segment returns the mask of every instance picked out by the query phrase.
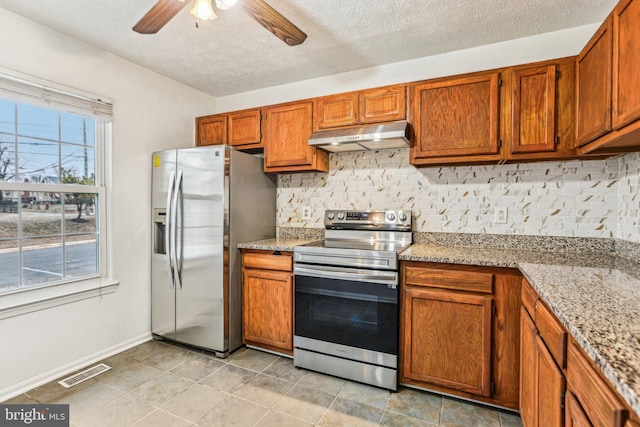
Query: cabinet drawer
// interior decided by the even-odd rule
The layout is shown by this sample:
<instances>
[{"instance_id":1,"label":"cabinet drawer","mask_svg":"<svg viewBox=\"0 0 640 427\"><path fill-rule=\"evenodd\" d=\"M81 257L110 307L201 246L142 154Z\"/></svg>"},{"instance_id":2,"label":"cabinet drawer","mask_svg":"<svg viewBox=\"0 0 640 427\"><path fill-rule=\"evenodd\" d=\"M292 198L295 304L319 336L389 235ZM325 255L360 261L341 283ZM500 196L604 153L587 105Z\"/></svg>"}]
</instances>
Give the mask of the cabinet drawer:
<instances>
[{"instance_id":1,"label":"cabinet drawer","mask_svg":"<svg viewBox=\"0 0 640 427\"><path fill-rule=\"evenodd\" d=\"M547 307L539 300L536 305L536 311L535 322L540 335L559 366L562 368L566 367L567 332Z\"/></svg>"},{"instance_id":2,"label":"cabinet drawer","mask_svg":"<svg viewBox=\"0 0 640 427\"><path fill-rule=\"evenodd\" d=\"M535 311L536 303L539 298L536 292L531 285L526 279L523 279L521 291L521 297L523 306L524 306L533 320L535 321Z\"/></svg>"},{"instance_id":3,"label":"cabinet drawer","mask_svg":"<svg viewBox=\"0 0 640 427\"><path fill-rule=\"evenodd\" d=\"M409 265L405 267L405 284L423 286L434 288L458 290L485 293L492 293L493 289L494 274L490 273L473 271L469 270L419 267Z\"/></svg>"},{"instance_id":4,"label":"cabinet drawer","mask_svg":"<svg viewBox=\"0 0 640 427\"><path fill-rule=\"evenodd\" d=\"M243 266L246 268L254 268L272 270L286 271L291 272L292 270L292 254L287 252L277 254L270 252L258 253L260 252L245 252L243 255Z\"/></svg>"},{"instance_id":5,"label":"cabinet drawer","mask_svg":"<svg viewBox=\"0 0 640 427\"><path fill-rule=\"evenodd\" d=\"M567 366L567 376L568 388L576 397L594 426L606 426L621 427L628 416L628 411L608 383L601 378L599 374L589 361L574 344L570 343L568 347Z\"/></svg>"}]
</instances>

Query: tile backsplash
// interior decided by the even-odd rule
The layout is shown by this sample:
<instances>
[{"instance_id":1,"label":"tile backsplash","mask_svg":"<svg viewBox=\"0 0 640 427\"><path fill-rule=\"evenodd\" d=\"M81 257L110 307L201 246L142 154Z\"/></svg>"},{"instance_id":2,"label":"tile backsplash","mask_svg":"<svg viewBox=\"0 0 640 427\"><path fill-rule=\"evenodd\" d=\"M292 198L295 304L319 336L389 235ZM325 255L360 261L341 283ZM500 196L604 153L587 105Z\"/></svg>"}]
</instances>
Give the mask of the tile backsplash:
<instances>
[{"instance_id":1,"label":"tile backsplash","mask_svg":"<svg viewBox=\"0 0 640 427\"><path fill-rule=\"evenodd\" d=\"M502 165L417 168L409 164L409 148L374 152L362 152L330 154L330 173L305 173L280 175L278 179L277 204L277 222L279 227L300 227L321 228L324 210L329 209L376 209L380 208L411 209L414 214L415 231L429 232L505 234L617 238L640 242L638 214L640 210L640 155L634 154L603 160L584 160L526 163ZM496 207L507 208L507 223L496 223L494 213ZM310 206L312 217L307 221L302 220L302 206Z\"/></svg>"}]
</instances>

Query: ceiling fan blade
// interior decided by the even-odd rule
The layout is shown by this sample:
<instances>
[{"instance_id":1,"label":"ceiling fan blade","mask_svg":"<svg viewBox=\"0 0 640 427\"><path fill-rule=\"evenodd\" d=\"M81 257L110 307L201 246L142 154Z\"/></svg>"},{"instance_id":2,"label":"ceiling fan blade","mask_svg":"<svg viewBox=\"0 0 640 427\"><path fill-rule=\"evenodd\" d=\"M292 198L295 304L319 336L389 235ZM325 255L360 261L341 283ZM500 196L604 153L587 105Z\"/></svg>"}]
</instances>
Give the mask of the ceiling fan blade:
<instances>
[{"instance_id":1,"label":"ceiling fan blade","mask_svg":"<svg viewBox=\"0 0 640 427\"><path fill-rule=\"evenodd\" d=\"M247 14L265 28L287 44L293 46L303 43L308 36L282 15L262 0L241 0L237 3Z\"/></svg>"},{"instance_id":2,"label":"ceiling fan blade","mask_svg":"<svg viewBox=\"0 0 640 427\"><path fill-rule=\"evenodd\" d=\"M166 24L181 10L186 6L188 2L177 0L159 0L139 21L133 28L134 31L143 34L153 34L158 32Z\"/></svg>"}]
</instances>

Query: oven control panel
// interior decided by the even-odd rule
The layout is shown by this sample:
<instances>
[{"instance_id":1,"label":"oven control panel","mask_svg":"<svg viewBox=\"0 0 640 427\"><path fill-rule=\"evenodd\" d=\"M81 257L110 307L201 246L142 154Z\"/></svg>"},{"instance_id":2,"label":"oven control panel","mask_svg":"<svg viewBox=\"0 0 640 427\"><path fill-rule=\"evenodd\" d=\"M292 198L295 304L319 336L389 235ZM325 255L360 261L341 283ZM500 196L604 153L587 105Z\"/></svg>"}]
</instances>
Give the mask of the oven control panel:
<instances>
[{"instance_id":1,"label":"oven control panel","mask_svg":"<svg viewBox=\"0 0 640 427\"><path fill-rule=\"evenodd\" d=\"M325 228L332 229L354 229L352 230L365 229L395 230L404 231L411 231L412 223L412 215L410 210L365 210L361 211L353 210L327 210L325 213Z\"/></svg>"}]
</instances>

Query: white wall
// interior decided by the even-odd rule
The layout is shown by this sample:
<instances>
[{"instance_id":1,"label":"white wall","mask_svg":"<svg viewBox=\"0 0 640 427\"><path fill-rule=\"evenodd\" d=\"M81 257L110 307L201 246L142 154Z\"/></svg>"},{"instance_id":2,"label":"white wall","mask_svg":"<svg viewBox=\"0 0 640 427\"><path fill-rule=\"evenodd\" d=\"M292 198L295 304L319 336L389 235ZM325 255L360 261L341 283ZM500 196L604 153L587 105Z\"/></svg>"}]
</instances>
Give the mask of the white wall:
<instances>
[{"instance_id":1,"label":"white wall","mask_svg":"<svg viewBox=\"0 0 640 427\"><path fill-rule=\"evenodd\" d=\"M633 242L640 243L640 153L633 153L620 158L620 163L618 187L618 197L619 201L617 238L627 240Z\"/></svg>"},{"instance_id":2,"label":"white wall","mask_svg":"<svg viewBox=\"0 0 640 427\"><path fill-rule=\"evenodd\" d=\"M440 77L509 66L562 57L577 55L597 29L600 24L593 24L560 31L518 39L412 60L287 84L244 93L217 98L216 103L217 107L216 112L226 112L331 94Z\"/></svg>"},{"instance_id":3,"label":"white wall","mask_svg":"<svg viewBox=\"0 0 640 427\"><path fill-rule=\"evenodd\" d=\"M149 337L150 331L150 173L150 153L156 150L194 145L194 117L212 113L216 109L214 98L107 53L0 9L0 66L68 86L111 98L114 104L111 210L114 274L121 283L117 292L105 296L81 301L0 321L0 401L34 379L43 378L60 369L69 368L104 353Z\"/></svg>"}]
</instances>

